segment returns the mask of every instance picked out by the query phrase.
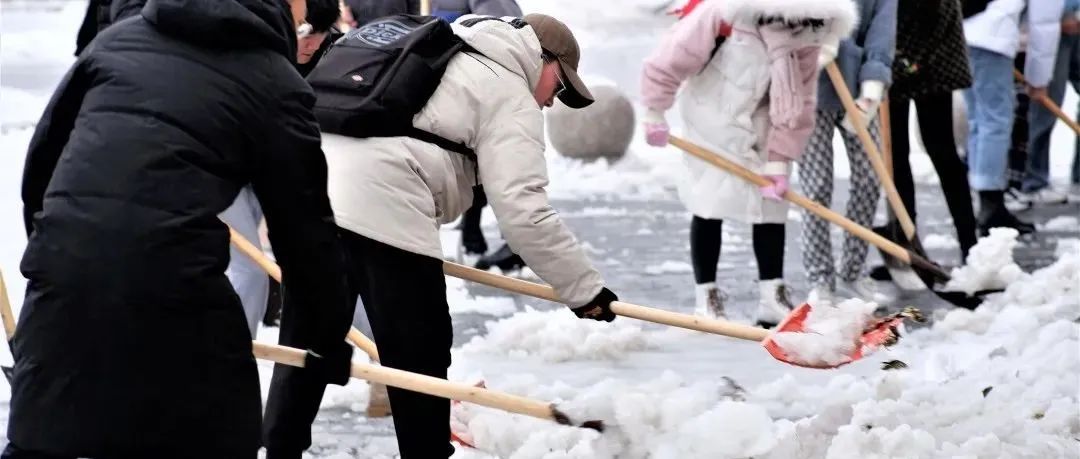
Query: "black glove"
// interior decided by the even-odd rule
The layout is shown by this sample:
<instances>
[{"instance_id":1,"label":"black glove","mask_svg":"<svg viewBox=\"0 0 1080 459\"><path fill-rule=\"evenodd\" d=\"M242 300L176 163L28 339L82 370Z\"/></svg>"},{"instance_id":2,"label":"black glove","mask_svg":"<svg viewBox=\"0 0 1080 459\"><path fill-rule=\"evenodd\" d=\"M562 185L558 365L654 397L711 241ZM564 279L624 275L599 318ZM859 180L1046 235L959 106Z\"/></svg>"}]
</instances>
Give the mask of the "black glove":
<instances>
[{"instance_id":1,"label":"black glove","mask_svg":"<svg viewBox=\"0 0 1080 459\"><path fill-rule=\"evenodd\" d=\"M613 292L606 288L602 288L599 294L591 301L587 304L576 308L570 308L578 318L598 320L599 321L612 322L617 316L610 310L610 303L614 301L618 301L618 297Z\"/></svg>"},{"instance_id":2,"label":"black glove","mask_svg":"<svg viewBox=\"0 0 1080 459\"><path fill-rule=\"evenodd\" d=\"M321 347L321 351L308 350L305 357L305 369L330 384L345 385L349 380L351 368L351 357L354 349L342 339L339 343Z\"/></svg>"}]
</instances>

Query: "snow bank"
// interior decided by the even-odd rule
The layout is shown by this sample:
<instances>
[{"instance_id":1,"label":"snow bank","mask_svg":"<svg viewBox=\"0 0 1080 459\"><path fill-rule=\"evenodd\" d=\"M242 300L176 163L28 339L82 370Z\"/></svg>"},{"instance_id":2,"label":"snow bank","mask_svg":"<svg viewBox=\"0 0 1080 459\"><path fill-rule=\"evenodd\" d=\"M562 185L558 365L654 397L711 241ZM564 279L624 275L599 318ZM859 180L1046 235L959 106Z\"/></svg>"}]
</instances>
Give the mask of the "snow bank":
<instances>
[{"instance_id":1,"label":"snow bank","mask_svg":"<svg viewBox=\"0 0 1080 459\"><path fill-rule=\"evenodd\" d=\"M1019 233L1015 229L1007 228L992 228L988 237L981 238L976 245L970 252L964 266L958 268L954 268L951 274L952 278L944 288L950 291L963 291L969 294L982 290L1001 289L1025 277L1025 273L1021 269L1012 259L1012 252L1017 243L1016 239Z\"/></svg>"},{"instance_id":2,"label":"snow bank","mask_svg":"<svg viewBox=\"0 0 1080 459\"><path fill-rule=\"evenodd\" d=\"M562 308L549 311L539 311L527 306L525 311L499 321L487 322L487 336L476 336L461 349L465 353L474 353L503 355L513 358L536 357L547 362L558 362L572 360L612 360L621 358L626 352L644 350L650 347L650 343L640 327L629 320L619 320L609 323L578 319L572 312Z\"/></svg>"},{"instance_id":3,"label":"snow bank","mask_svg":"<svg viewBox=\"0 0 1080 459\"><path fill-rule=\"evenodd\" d=\"M518 309L513 297L504 296L492 297L470 295L467 290L467 283L463 280L455 278L446 277L448 306L450 314L478 313L500 317L512 314Z\"/></svg>"},{"instance_id":4,"label":"snow bank","mask_svg":"<svg viewBox=\"0 0 1080 459\"><path fill-rule=\"evenodd\" d=\"M850 299L832 307L817 307L812 309L804 323L804 332L782 332L773 334L772 339L782 349L791 361L814 367L834 366L849 362L853 353L857 350L859 339L875 319L873 314L878 304L857 299Z\"/></svg>"}]
</instances>

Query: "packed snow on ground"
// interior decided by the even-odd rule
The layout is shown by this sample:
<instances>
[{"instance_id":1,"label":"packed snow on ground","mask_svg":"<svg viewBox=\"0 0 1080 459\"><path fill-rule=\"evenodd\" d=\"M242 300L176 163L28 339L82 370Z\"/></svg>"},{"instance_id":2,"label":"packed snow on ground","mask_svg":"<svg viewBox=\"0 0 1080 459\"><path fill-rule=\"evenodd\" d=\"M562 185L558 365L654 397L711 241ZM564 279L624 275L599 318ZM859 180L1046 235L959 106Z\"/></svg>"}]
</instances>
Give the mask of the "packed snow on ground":
<instances>
[{"instance_id":1,"label":"packed snow on ground","mask_svg":"<svg viewBox=\"0 0 1080 459\"><path fill-rule=\"evenodd\" d=\"M955 249L959 247L959 243L956 238L950 235L938 234L929 234L921 240L923 248L930 250L934 250Z\"/></svg>"},{"instance_id":2,"label":"packed snow on ground","mask_svg":"<svg viewBox=\"0 0 1080 459\"><path fill-rule=\"evenodd\" d=\"M1080 219L1072 216L1058 216L1048 221L1044 224L1040 226L1040 230L1051 231L1074 231L1080 228Z\"/></svg>"},{"instance_id":3,"label":"packed snow on ground","mask_svg":"<svg viewBox=\"0 0 1080 459\"><path fill-rule=\"evenodd\" d=\"M517 307L513 298L505 296L475 296L468 293L466 281L456 278L446 277L447 289L447 299L451 314L476 313L489 315L498 317L510 315L517 311Z\"/></svg>"},{"instance_id":4,"label":"packed snow on ground","mask_svg":"<svg viewBox=\"0 0 1080 459\"><path fill-rule=\"evenodd\" d=\"M693 272L693 268L689 263L682 261L677 261L669 260L657 265L650 265L645 267L644 270L647 274L656 275L674 273L689 273Z\"/></svg>"},{"instance_id":5,"label":"packed snow on ground","mask_svg":"<svg viewBox=\"0 0 1080 459\"><path fill-rule=\"evenodd\" d=\"M1068 254L1054 264L1011 283L1004 293L990 298L976 311L956 309L942 315L932 327L915 330L887 352L891 358L905 362L907 369L874 372L867 376L841 374L821 383L788 375L746 390L737 389L727 380L690 380L669 371L651 379L631 381L611 379L579 388L561 382L556 377L516 376L496 377L499 389L557 403L575 421L603 419L609 428L602 434L466 404L455 408L455 416L465 422L478 448L504 458L726 458L747 457L785 459L895 457L922 458L955 457L1080 458L1076 437L1080 436L1080 419L1076 415L1080 382L1080 325L1073 321L1080 316L1080 255Z\"/></svg>"},{"instance_id":6,"label":"packed snow on ground","mask_svg":"<svg viewBox=\"0 0 1080 459\"><path fill-rule=\"evenodd\" d=\"M816 307L812 309L804 323L804 330L797 332L782 332L773 334L772 339L784 352L791 361L814 367L839 365L850 361L853 353L858 349L859 339L874 320L874 311L878 308L878 304L857 299L850 299L831 307Z\"/></svg>"},{"instance_id":7,"label":"packed snow on ground","mask_svg":"<svg viewBox=\"0 0 1080 459\"><path fill-rule=\"evenodd\" d=\"M954 291L962 291L971 294L981 290L1000 289L1026 276L1022 270L1012 259L1012 251L1018 243L1016 239L1019 233L1013 228L991 228L988 237L981 238L971 250L964 266L954 268L951 274L952 278L945 286L945 290Z\"/></svg>"}]
</instances>

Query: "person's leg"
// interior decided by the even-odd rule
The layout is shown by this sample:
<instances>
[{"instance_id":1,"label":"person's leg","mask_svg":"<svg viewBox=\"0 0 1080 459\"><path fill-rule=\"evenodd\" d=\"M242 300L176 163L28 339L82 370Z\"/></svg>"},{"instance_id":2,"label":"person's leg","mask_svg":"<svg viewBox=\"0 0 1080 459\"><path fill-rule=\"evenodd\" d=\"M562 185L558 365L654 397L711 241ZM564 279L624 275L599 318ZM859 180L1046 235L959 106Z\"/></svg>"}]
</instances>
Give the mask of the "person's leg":
<instances>
[{"instance_id":1,"label":"person's leg","mask_svg":"<svg viewBox=\"0 0 1080 459\"><path fill-rule=\"evenodd\" d=\"M1057 120L1056 116L1042 104L1037 101L1031 101L1028 111L1028 154L1022 188L1024 192L1033 192L1045 188L1050 185L1049 159L1051 135ZM1056 104L1060 106L1063 99L1070 72L1072 50L1075 37L1063 35L1060 41L1056 62L1052 78L1047 88L1048 97Z\"/></svg>"},{"instance_id":2,"label":"person's leg","mask_svg":"<svg viewBox=\"0 0 1080 459\"><path fill-rule=\"evenodd\" d=\"M230 243L230 260L226 274L240 298L252 337L256 337L258 326L265 314L269 292L269 280L265 271L246 255ZM261 251L262 250L258 230L259 223L262 217L261 207L251 188L246 187L241 190L233 204L220 214L220 218Z\"/></svg>"},{"instance_id":3,"label":"person's leg","mask_svg":"<svg viewBox=\"0 0 1080 459\"><path fill-rule=\"evenodd\" d=\"M978 191L1002 191L1006 189L1007 182L1006 175L1007 159L1016 102L1012 78L1012 59L1006 56L979 48L971 47L970 52L974 77L974 83L967 96L973 106L969 108L975 121L972 131L975 140L969 153L969 158L971 186Z\"/></svg>"},{"instance_id":4,"label":"person's leg","mask_svg":"<svg viewBox=\"0 0 1080 459\"><path fill-rule=\"evenodd\" d=\"M892 156L893 178L897 189L906 208L914 220L917 213L914 182L909 159L910 146L909 135L909 117L911 100L903 98L890 99L889 103L892 138ZM920 122L920 127L925 143L926 130ZM952 123L943 128L951 129Z\"/></svg>"},{"instance_id":5,"label":"person's leg","mask_svg":"<svg viewBox=\"0 0 1080 459\"><path fill-rule=\"evenodd\" d=\"M877 174L862 143L853 133L843 130L843 137L850 164L850 188L846 211L847 218L864 227L872 226L880 192ZM868 249L868 242L845 231L839 275L840 279L846 282L853 282L863 277ZM874 118L869 126L870 134L876 144L880 146L879 119Z\"/></svg>"},{"instance_id":6,"label":"person's leg","mask_svg":"<svg viewBox=\"0 0 1080 459\"><path fill-rule=\"evenodd\" d=\"M359 290L367 309L382 365L443 379L447 378L453 335L441 260L409 252L353 234L354 246L362 247L366 255L358 264ZM447 458L454 450L449 441L450 402L442 398L390 387L388 391L401 459Z\"/></svg>"},{"instance_id":7,"label":"person's leg","mask_svg":"<svg viewBox=\"0 0 1080 459\"><path fill-rule=\"evenodd\" d=\"M966 166L957 153L952 127L952 99L949 93L937 93L919 97L915 101L921 134L928 154L940 179L940 184L953 221L961 251L962 259L966 259L967 253L976 243L976 224Z\"/></svg>"},{"instance_id":8,"label":"person's leg","mask_svg":"<svg viewBox=\"0 0 1080 459\"><path fill-rule=\"evenodd\" d=\"M482 255L486 253L488 249L488 245L481 228L481 218L483 209L487 204L486 196L482 185L473 186L473 202L471 207L467 209L463 216L461 233L464 250L467 254Z\"/></svg>"},{"instance_id":9,"label":"person's leg","mask_svg":"<svg viewBox=\"0 0 1080 459\"><path fill-rule=\"evenodd\" d=\"M690 239L691 261L696 285L714 283L716 279L717 267L721 251L723 220L707 219L694 215L691 222L690 231Z\"/></svg>"},{"instance_id":10,"label":"person's leg","mask_svg":"<svg viewBox=\"0 0 1080 459\"><path fill-rule=\"evenodd\" d=\"M263 426L263 444L266 449L266 459L300 459L302 454L311 444L311 426L317 414L326 386L325 382L306 373L304 369L275 363L266 404ZM306 350L312 338L325 333L306 321L298 320L298 308L308 306L290 303L287 290L283 295L282 317L279 335L279 344ZM358 236L342 228L339 233L346 254L350 297L358 296L360 276L358 272L362 263L371 256L364 245L357 243Z\"/></svg>"},{"instance_id":11,"label":"person's leg","mask_svg":"<svg viewBox=\"0 0 1080 459\"><path fill-rule=\"evenodd\" d=\"M824 111L818 110L814 129L809 139L803 155L798 164L799 183L804 195L827 208L831 205L833 185L833 157L832 138L836 123L843 119L841 112ZM831 247L830 231L826 221L808 211L804 211L802 233L802 262L812 288L819 288L830 292L835 288L834 269Z\"/></svg>"},{"instance_id":12,"label":"person's leg","mask_svg":"<svg viewBox=\"0 0 1080 459\"><path fill-rule=\"evenodd\" d=\"M753 246L759 274L758 278L762 281L783 279L783 270L785 239L785 225L781 223L762 223L753 225L752 232Z\"/></svg>"},{"instance_id":13,"label":"person's leg","mask_svg":"<svg viewBox=\"0 0 1080 459\"><path fill-rule=\"evenodd\" d=\"M1069 70L1069 82L1075 92L1080 93L1080 36L1073 37L1069 57L1070 61ZM1080 183L1080 136L1074 136L1074 157L1070 177L1070 182L1075 185ZM1077 107L1077 113L1080 114L1080 102Z\"/></svg>"}]
</instances>

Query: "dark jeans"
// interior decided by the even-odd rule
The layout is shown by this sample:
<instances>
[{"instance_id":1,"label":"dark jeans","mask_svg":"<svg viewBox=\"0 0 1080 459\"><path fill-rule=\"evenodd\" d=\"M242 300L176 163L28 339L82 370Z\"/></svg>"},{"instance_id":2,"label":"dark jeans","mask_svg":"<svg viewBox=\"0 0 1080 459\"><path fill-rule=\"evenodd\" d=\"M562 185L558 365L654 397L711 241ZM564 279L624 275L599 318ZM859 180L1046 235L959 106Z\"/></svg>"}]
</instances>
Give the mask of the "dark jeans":
<instances>
[{"instance_id":1,"label":"dark jeans","mask_svg":"<svg viewBox=\"0 0 1080 459\"><path fill-rule=\"evenodd\" d=\"M954 223L962 253L966 256L967 252L976 243L976 226L966 166L957 153L952 127L952 99L950 93L939 93L914 98L921 135L928 154L940 179L940 184ZM909 99L898 98L890 102L890 116L893 135L893 159L894 179L903 203L914 219L916 215L915 188L908 157L910 150L908 135L909 129Z\"/></svg>"},{"instance_id":2,"label":"dark jeans","mask_svg":"<svg viewBox=\"0 0 1080 459\"><path fill-rule=\"evenodd\" d=\"M716 281L717 266L721 252L723 220L702 218L695 215L692 219L690 233L691 258L696 284L702 284ZM760 280L769 280L782 278L785 240L785 226L781 224L753 224L753 244Z\"/></svg>"},{"instance_id":3,"label":"dark jeans","mask_svg":"<svg viewBox=\"0 0 1080 459\"><path fill-rule=\"evenodd\" d=\"M167 451L155 450L149 450L144 452L102 456L96 456L90 459L185 459L197 457L201 459L216 459L249 458L253 459L257 456L255 450L249 453L230 453L210 451L197 447L197 442L192 439L187 440L192 440L186 448L171 448ZM21 449L12 443L8 443L4 450L0 455L0 459L76 459L76 456L55 455ZM178 441L186 441L182 439Z\"/></svg>"}]
</instances>

